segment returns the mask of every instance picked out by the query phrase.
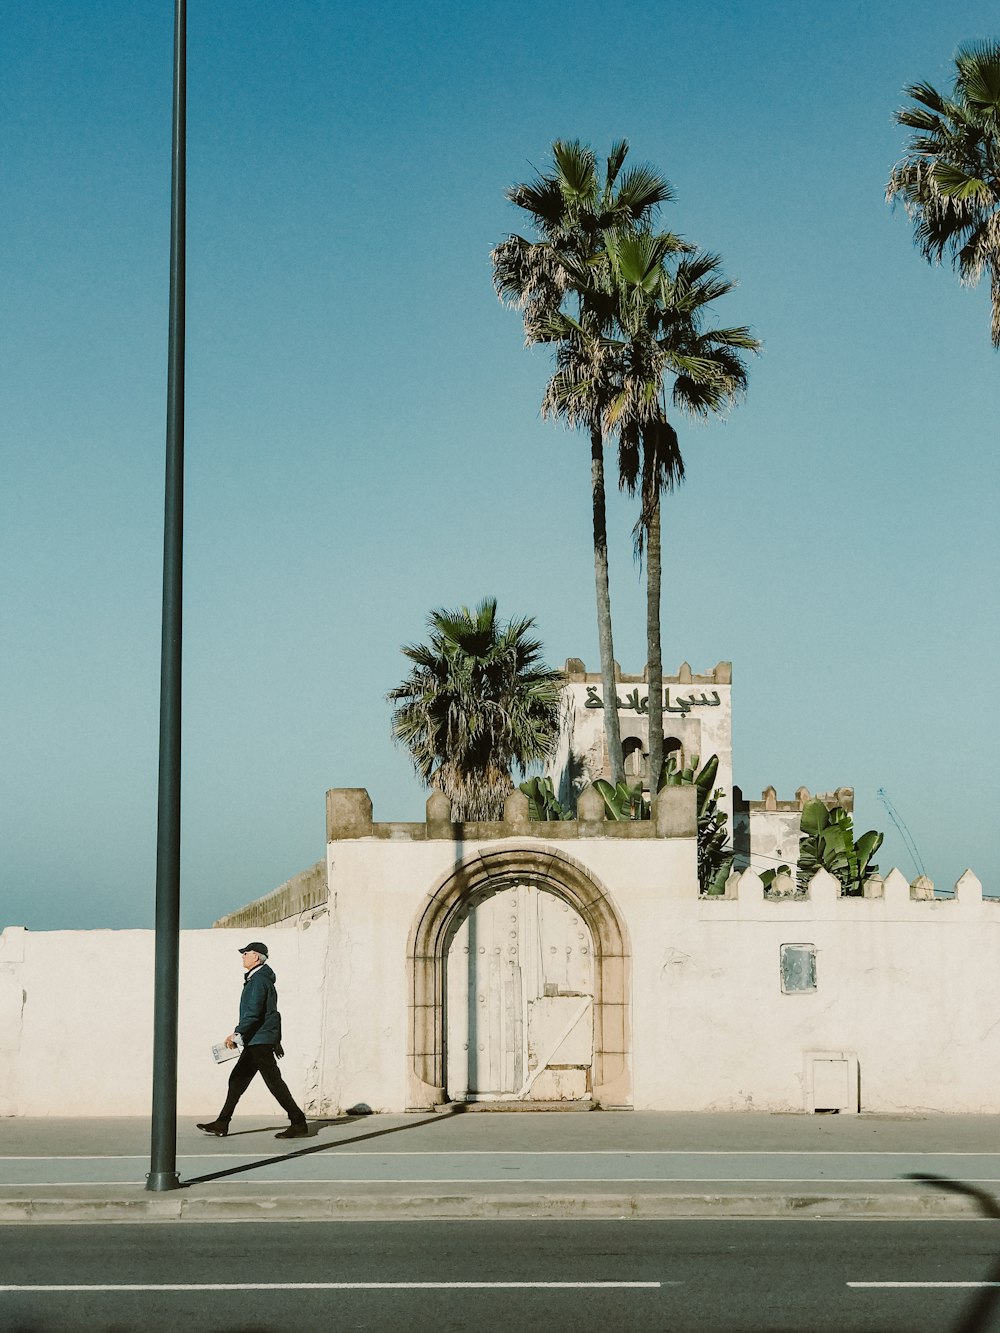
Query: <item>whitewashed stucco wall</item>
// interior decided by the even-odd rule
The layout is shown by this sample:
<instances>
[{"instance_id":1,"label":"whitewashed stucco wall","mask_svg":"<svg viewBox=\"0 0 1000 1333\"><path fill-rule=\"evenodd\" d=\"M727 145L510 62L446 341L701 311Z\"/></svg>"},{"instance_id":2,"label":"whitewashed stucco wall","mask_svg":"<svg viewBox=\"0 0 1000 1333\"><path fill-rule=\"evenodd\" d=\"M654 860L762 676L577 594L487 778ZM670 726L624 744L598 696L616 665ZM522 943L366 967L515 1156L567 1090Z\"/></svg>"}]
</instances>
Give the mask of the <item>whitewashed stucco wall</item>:
<instances>
[{"instance_id":1,"label":"whitewashed stucco wall","mask_svg":"<svg viewBox=\"0 0 1000 1333\"><path fill-rule=\"evenodd\" d=\"M327 1013L328 1049L338 1055L327 1063L324 1091L331 1104L343 1107L363 1100L376 1109L397 1110L406 1107L408 1016L406 960L409 935L427 896L457 865L488 851L534 850L540 855L566 856L590 873L616 903L634 949L644 953L650 948L644 912L659 919L666 885L685 886L692 900L697 894L695 839L649 839L579 838L560 843L529 838L456 844L446 839L415 841L373 838L330 842L329 847L331 961Z\"/></svg>"},{"instance_id":2,"label":"whitewashed stucco wall","mask_svg":"<svg viewBox=\"0 0 1000 1333\"><path fill-rule=\"evenodd\" d=\"M809 900L764 899L758 877L749 870L724 900L697 897L693 838L576 837L562 841L523 837L477 842L389 837L335 840L328 846L329 912L307 923L254 929L270 945L286 1036L283 1070L294 1094L312 1114L329 1114L363 1100L379 1111L406 1108L409 1025L406 945L427 897L462 860L515 847L570 859L605 890L624 927L631 956L631 1061L633 1105L639 1110L806 1110L805 1057L811 1052L847 1052L859 1060L862 1111L1000 1112L1000 1013L995 990L1000 968L1000 902L984 899L973 875L962 876L955 899L918 900L898 871L887 876L883 897L840 899L829 879L815 881ZM28 932L11 926L0 935L0 1115L147 1115L150 1101L154 935L147 931ZM251 937L244 929L182 932L178 1109L183 1115L213 1116L221 1106L229 1068L214 1066L209 1050L236 1022L242 973L237 948ZM811 943L817 950L816 992L784 994L780 988L780 946ZM241 1104L242 1110L280 1120L278 1109L258 1081Z\"/></svg>"},{"instance_id":3,"label":"whitewashed stucco wall","mask_svg":"<svg viewBox=\"0 0 1000 1333\"><path fill-rule=\"evenodd\" d=\"M1000 1025L994 982L1000 971L1000 902L982 899L978 880L964 876L957 899L916 900L899 872L890 873L883 898L840 898L829 878L815 882L810 899L765 899L757 876L749 871L728 899L699 899L695 885L693 839L637 841L589 838L539 850L570 853L606 890L624 924L631 947L632 1102L637 1109L803 1111L809 1102L805 1059L810 1053L846 1052L859 1060L862 1110L1000 1112ZM327 1063L324 1090L332 1105L363 1100L382 1110L405 1107L407 1031L406 942L424 898L456 864L454 843L359 840L330 843L331 963L327 1018L329 1045L340 1057ZM817 949L817 988L813 993L782 993L779 954L782 944L812 944ZM466 860L492 844L462 844Z\"/></svg>"},{"instance_id":4,"label":"whitewashed stucco wall","mask_svg":"<svg viewBox=\"0 0 1000 1333\"><path fill-rule=\"evenodd\" d=\"M810 900L764 900L757 877L748 872L738 898L666 903L656 950L637 952L634 968L636 1108L799 1111L806 1108L805 1057L810 1052L846 1052L858 1057L862 1111L1000 1112L1000 1018L994 988L1000 969L1000 901L980 899L978 882L966 877L957 899L911 900L909 885L897 870L887 878L884 899L838 898L832 883L815 884ZM806 993L781 993L780 950L781 944L814 944L817 951L817 989Z\"/></svg>"},{"instance_id":5,"label":"whitewashed stucco wall","mask_svg":"<svg viewBox=\"0 0 1000 1333\"><path fill-rule=\"evenodd\" d=\"M152 931L84 931L32 932L10 926L0 934L0 1116L148 1115L151 1101L154 936ZM245 930L182 931L180 945L178 1074L178 1112L183 1115L214 1116L221 1107L231 1064L214 1065L210 1047L228 1035L237 1021L243 970L237 949L249 941ZM264 936L277 979L285 1040L284 1076L296 1098L316 1102L322 1053L323 988L327 935L324 922L312 930L271 928ZM284 1117L257 1079L239 1106L249 1112Z\"/></svg>"}]
</instances>

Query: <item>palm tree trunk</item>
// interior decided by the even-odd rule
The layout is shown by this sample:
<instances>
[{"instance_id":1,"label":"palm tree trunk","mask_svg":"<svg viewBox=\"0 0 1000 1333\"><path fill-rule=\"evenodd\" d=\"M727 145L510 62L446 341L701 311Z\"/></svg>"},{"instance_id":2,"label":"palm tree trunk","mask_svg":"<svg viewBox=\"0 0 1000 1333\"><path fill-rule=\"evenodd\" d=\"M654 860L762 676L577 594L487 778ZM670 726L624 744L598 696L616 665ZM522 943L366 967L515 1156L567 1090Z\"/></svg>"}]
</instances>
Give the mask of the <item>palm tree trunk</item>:
<instances>
[{"instance_id":1,"label":"palm tree trunk","mask_svg":"<svg viewBox=\"0 0 1000 1333\"><path fill-rule=\"evenodd\" d=\"M614 785L624 781L624 768L617 703L617 683L615 679L609 584L603 447L603 437L600 427L591 428L592 493L594 552L598 631L604 706L604 722L611 772L611 780Z\"/></svg>"},{"instance_id":2,"label":"palm tree trunk","mask_svg":"<svg viewBox=\"0 0 1000 1333\"><path fill-rule=\"evenodd\" d=\"M646 612L648 681L648 748L651 798L655 798L663 761L663 709L661 622L661 498L658 489L650 498L646 536L647 607Z\"/></svg>"}]
</instances>

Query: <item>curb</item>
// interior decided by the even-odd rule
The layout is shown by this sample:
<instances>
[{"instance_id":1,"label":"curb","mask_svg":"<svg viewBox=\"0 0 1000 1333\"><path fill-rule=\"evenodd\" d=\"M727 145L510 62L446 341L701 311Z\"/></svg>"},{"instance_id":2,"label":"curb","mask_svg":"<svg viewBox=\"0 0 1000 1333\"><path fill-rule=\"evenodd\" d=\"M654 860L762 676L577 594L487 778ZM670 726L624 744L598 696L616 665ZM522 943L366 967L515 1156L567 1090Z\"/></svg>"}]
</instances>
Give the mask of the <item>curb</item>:
<instances>
[{"instance_id":1,"label":"curb","mask_svg":"<svg viewBox=\"0 0 1000 1333\"><path fill-rule=\"evenodd\" d=\"M0 1198L0 1225L65 1223L303 1221L483 1220L512 1219L618 1220L795 1219L888 1220L983 1219L983 1212L974 1199L960 1194L922 1193L757 1195L747 1194L487 1194L350 1196L261 1194L236 1198L191 1195L182 1189L164 1194L78 1198Z\"/></svg>"}]
</instances>

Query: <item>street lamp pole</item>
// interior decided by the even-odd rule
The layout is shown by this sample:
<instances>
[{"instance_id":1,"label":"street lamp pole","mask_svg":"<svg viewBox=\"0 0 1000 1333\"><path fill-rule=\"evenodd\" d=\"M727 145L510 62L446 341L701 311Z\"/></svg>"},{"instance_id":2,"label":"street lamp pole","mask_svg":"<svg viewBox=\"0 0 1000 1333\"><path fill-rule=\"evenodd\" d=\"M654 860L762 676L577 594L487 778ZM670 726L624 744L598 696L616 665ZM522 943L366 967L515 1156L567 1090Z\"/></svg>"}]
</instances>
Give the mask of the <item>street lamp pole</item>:
<instances>
[{"instance_id":1,"label":"street lamp pole","mask_svg":"<svg viewBox=\"0 0 1000 1333\"><path fill-rule=\"evenodd\" d=\"M186 137L186 0L175 0L167 405L157 841L155 927L155 978L151 1144L151 1161L145 1189L164 1192L181 1186L176 1166L176 1119L179 935L181 748L181 672L184 442Z\"/></svg>"}]
</instances>

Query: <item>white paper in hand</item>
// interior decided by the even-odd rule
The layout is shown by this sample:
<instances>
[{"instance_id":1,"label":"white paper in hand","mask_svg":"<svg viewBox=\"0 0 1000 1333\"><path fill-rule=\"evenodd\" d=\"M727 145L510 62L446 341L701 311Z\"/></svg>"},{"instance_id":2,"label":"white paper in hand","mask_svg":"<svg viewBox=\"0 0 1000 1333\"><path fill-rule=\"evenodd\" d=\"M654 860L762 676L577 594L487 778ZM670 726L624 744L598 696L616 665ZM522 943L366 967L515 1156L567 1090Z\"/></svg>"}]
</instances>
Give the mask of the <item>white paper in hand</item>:
<instances>
[{"instance_id":1,"label":"white paper in hand","mask_svg":"<svg viewBox=\"0 0 1000 1333\"><path fill-rule=\"evenodd\" d=\"M242 1037L238 1034L235 1034L235 1048L228 1048L224 1042L212 1046L212 1051L213 1057L216 1063L222 1063L236 1058L240 1055L243 1045Z\"/></svg>"}]
</instances>

